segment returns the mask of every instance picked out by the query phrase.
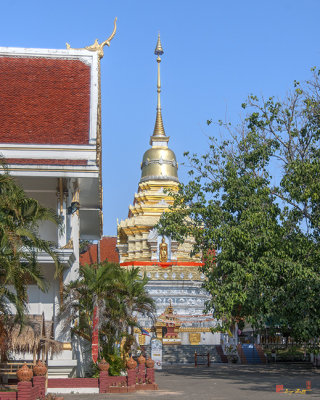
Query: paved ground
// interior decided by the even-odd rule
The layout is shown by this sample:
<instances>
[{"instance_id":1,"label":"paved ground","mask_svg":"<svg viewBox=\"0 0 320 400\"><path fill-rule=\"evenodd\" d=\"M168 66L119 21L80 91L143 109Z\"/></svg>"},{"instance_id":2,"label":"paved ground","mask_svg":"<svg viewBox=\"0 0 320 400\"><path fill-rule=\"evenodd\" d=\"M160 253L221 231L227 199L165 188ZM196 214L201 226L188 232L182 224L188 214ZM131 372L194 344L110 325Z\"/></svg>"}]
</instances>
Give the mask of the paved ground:
<instances>
[{"instance_id":1,"label":"paved ground","mask_svg":"<svg viewBox=\"0 0 320 400\"><path fill-rule=\"evenodd\" d=\"M284 399L289 396L304 399L320 399L320 371L300 365L286 365L280 364L276 365L270 364L261 366L257 365L252 366L232 364L213 364L210 368L202 367L196 368L189 366L170 367L156 373L156 381L159 386L159 390L153 392L141 391L131 394L79 395L64 395L65 400L98 400L107 399L111 400L122 399L134 400L149 399L204 400L218 400L233 399L237 400L252 399L264 400L279 399ZM290 389L305 388L306 380L311 380L312 391L307 394L298 394L276 393L276 384L283 384L285 388Z\"/></svg>"}]
</instances>

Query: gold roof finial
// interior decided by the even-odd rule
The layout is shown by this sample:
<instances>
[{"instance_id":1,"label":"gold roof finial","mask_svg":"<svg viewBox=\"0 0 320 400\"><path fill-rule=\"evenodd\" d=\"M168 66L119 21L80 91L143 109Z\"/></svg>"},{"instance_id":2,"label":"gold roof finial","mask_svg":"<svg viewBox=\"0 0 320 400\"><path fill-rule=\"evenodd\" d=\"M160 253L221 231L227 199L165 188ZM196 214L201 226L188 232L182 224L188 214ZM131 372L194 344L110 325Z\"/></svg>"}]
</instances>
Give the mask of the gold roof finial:
<instances>
[{"instance_id":1,"label":"gold roof finial","mask_svg":"<svg viewBox=\"0 0 320 400\"><path fill-rule=\"evenodd\" d=\"M84 48L76 48L78 49L71 48L70 44L68 43L66 43L67 50L68 49L81 50L85 49L91 51L96 51L99 57L99 59L103 58L104 54L104 53L103 49L106 44L109 48L110 44L111 40L112 40L116 33L117 25L116 26L117 16L114 21L114 28L112 34L109 36L110 37L100 44L99 43L97 38L94 43L91 45Z\"/></svg>"},{"instance_id":2,"label":"gold roof finial","mask_svg":"<svg viewBox=\"0 0 320 400\"><path fill-rule=\"evenodd\" d=\"M156 120L153 135L153 137L158 136L166 136L165 133L162 119L160 95L161 91L160 70L161 55L164 53L161 43L160 38L160 32L158 35L158 39L154 54L157 55L158 70L157 89L158 96L157 97L157 109Z\"/></svg>"}]
</instances>

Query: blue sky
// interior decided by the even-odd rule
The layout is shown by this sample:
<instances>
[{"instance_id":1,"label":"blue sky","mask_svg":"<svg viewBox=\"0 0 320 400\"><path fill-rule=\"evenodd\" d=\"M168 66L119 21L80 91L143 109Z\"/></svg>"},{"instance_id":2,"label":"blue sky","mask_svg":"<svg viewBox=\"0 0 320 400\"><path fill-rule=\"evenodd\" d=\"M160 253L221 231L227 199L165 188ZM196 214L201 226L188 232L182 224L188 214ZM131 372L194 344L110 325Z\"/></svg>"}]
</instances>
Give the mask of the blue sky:
<instances>
[{"instance_id":1,"label":"blue sky","mask_svg":"<svg viewBox=\"0 0 320 400\"><path fill-rule=\"evenodd\" d=\"M310 68L315 65L320 66L320 0L221 1L209 0L192 1L188 0L104 0L78 1L0 0L0 46L43 48L65 48L65 42L69 42L72 47L82 47L92 44L96 37L102 42L112 32L114 16L118 16L118 31L110 47L106 49L102 65L103 182L104 190L104 235L116 235L116 218L122 219L126 217L140 178L140 164L153 130L156 109L156 61L153 53L159 30L165 53L162 58L162 109L166 134L171 137L169 145L175 152L180 165L179 176L181 181L187 181L186 168L181 165L184 151L204 153L208 144L208 136L218 134L218 128L206 125L206 119L228 119L234 123L240 120L241 104L249 94L284 96L292 86L293 80L304 80L310 78Z\"/></svg>"}]
</instances>

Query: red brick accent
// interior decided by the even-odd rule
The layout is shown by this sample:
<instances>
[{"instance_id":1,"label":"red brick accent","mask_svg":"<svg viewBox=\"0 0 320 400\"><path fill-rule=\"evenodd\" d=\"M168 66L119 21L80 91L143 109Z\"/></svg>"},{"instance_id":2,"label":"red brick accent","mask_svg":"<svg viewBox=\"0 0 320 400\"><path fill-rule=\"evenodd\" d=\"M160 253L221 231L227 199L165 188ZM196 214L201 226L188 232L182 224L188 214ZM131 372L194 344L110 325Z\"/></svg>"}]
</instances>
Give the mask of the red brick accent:
<instances>
[{"instance_id":1,"label":"red brick accent","mask_svg":"<svg viewBox=\"0 0 320 400\"><path fill-rule=\"evenodd\" d=\"M154 368L146 368L146 383L149 384L153 384L155 383Z\"/></svg>"},{"instance_id":2,"label":"red brick accent","mask_svg":"<svg viewBox=\"0 0 320 400\"><path fill-rule=\"evenodd\" d=\"M109 371L101 371L99 377L99 393L107 393L109 392L109 388L110 384L109 379L110 378L108 372Z\"/></svg>"},{"instance_id":3,"label":"red brick accent","mask_svg":"<svg viewBox=\"0 0 320 400\"><path fill-rule=\"evenodd\" d=\"M24 164L37 165L87 165L87 160L75 160L57 159L53 160L49 159L24 159L8 158L4 161L8 164L21 164L26 165Z\"/></svg>"},{"instance_id":4,"label":"red brick accent","mask_svg":"<svg viewBox=\"0 0 320 400\"><path fill-rule=\"evenodd\" d=\"M17 399L20 400L33 400L31 396L32 394L32 383L30 382L18 382L18 394Z\"/></svg>"},{"instance_id":5,"label":"red brick accent","mask_svg":"<svg viewBox=\"0 0 320 400\"><path fill-rule=\"evenodd\" d=\"M127 377L123 376L109 376L109 386L107 392L112 393L124 393L128 392L127 381Z\"/></svg>"},{"instance_id":6,"label":"red brick accent","mask_svg":"<svg viewBox=\"0 0 320 400\"><path fill-rule=\"evenodd\" d=\"M118 387L114 386L115 387L110 387L109 390L110 393L122 393L135 392L136 390L135 386L131 387L125 387L127 386L122 387Z\"/></svg>"},{"instance_id":7,"label":"red brick accent","mask_svg":"<svg viewBox=\"0 0 320 400\"><path fill-rule=\"evenodd\" d=\"M0 400L16 400L17 398L17 392L12 392L12 391L10 392L0 392Z\"/></svg>"},{"instance_id":8,"label":"red brick accent","mask_svg":"<svg viewBox=\"0 0 320 400\"><path fill-rule=\"evenodd\" d=\"M135 386L136 384L136 370L134 369L128 369L127 372L127 385L128 387Z\"/></svg>"},{"instance_id":9,"label":"red brick accent","mask_svg":"<svg viewBox=\"0 0 320 400\"><path fill-rule=\"evenodd\" d=\"M137 379L136 380L138 384L142 384L145 383L146 373L146 369L145 364L139 364L138 369L137 375Z\"/></svg>"},{"instance_id":10,"label":"red brick accent","mask_svg":"<svg viewBox=\"0 0 320 400\"><path fill-rule=\"evenodd\" d=\"M126 380L127 380L125 376L109 376L109 382L111 386L120 386L121 384L125 384L126 386Z\"/></svg>"},{"instance_id":11,"label":"red brick accent","mask_svg":"<svg viewBox=\"0 0 320 400\"><path fill-rule=\"evenodd\" d=\"M38 396L40 399L44 399L45 398L46 390L46 378L43 376L34 376L33 379L33 386L38 387Z\"/></svg>"},{"instance_id":12,"label":"red brick accent","mask_svg":"<svg viewBox=\"0 0 320 400\"><path fill-rule=\"evenodd\" d=\"M54 389L55 388L71 388L94 387L99 387L99 393L122 393L133 392L137 390L157 390L158 388L154 381L154 368L147 368L146 377L147 383L135 384L139 373L145 375L145 368L142 364L139 369L127 370L127 376L109 376L108 371L100 371L100 378L64 378L48 379L48 388ZM36 399L24 397L22 400L34 400ZM35 386L33 389L38 389L39 386ZM19 397L18 400L21 400Z\"/></svg>"},{"instance_id":13,"label":"red brick accent","mask_svg":"<svg viewBox=\"0 0 320 400\"><path fill-rule=\"evenodd\" d=\"M98 386L98 378L55 378L57 379L51 378L53 379L48 379L48 388L97 388Z\"/></svg>"},{"instance_id":14,"label":"red brick accent","mask_svg":"<svg viewBox=\"0 0 320 400\"><path fill-rule=\"evenodd\" d=\"M90 101L90 67L79 60L70 60L39 57L10 57L2 56L0 60L0 117L1 123L0 142L5 143L69 144L87 144L89 139Z\"/></svg>"},{"instance_id":15,"label":"red brick accent","mask_svg":"<svg viewBox=\"0 0 320 400\"><path fill-rule=\"evenodd\" d=\"M154 383L152 384L138 384L137 383L136 388L137 392L139 390L158 390L158 385Z\"/></svg>"},{"instance_id":16,"label":"red brick accent","mask_svg":"<svg viewBox=\"0 0 320 400\"><path fill-rule=\"evenodd\" d=\"M107 260L113 263L119 263L119 255L116 249L116 245L117 239L116 237L103 237L100 241L100 260L103 261ZM90 264L89 265L97 262L97 246L98 245L94 244L89 247L87 251L81 254L80 255L80 265Z\"/></svg>"},{"instance_id":17,"label":"red brick accent","mask_svg":"<svg viewBox=\"0 0 320 400\"><path fill-rule=\"evenodd\" d=\"M30 393L30 399L28 400L37 400L39 397L39 390L38 386L33 386Z\"/></svg>"}]
</instances>

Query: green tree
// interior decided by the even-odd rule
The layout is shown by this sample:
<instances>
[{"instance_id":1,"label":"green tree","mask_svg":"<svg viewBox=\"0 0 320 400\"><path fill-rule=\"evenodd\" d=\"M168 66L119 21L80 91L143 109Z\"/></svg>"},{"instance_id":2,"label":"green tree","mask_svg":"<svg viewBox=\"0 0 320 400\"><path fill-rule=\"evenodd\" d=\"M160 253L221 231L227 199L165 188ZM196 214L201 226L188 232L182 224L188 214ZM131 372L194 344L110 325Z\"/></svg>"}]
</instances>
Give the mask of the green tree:
<instances>
[{"instance_id":1,"label":"green tree","mask_svg":"<svg viewBox=\"0 0 320 400\"><path fill-rule=\"evenodd\" d=\"M204 286L212 296L207 305L208 310L214 308L216 317L222 322L219 329L225 330L241 319L245 319L257 330L267 325L298 341L314 342L320 335L320 264L319 243L320 211L319 207L320 179L319 145L320 123L319 72L314 69L314 78L303 86L295 81L293 92L283 101L277 101L272 97L266 100L252 96L241 106L248 112L243 124L235 129L229 124L219 123L228 135L228 140L219 140L211 136L209 151L201 156L187 154L191 167L189 184L181 184L178 194L172 193L174 203L169 213L163 214L159 224L160 232L169 235L182 242L187 235L194 237L194 252L203 252L207 279Z\"/></svg>"},{"instance_id":2,"label":"green tree","mask_svg":"<svg viewBox=\"0 0 320 400\"><path fill-rule=\"evenodd\" d=\"M42 290L46 289L37 260L37 256L38 252L43 251L51 255L56 265L56 274L60 273L61 269L52 243L39 237L39 224L43 221L51 221L59 226L60 220L54 211L44 207L36 200L28 197L23 190L7 172L5 167L2 163L3 172L0 176L0 314L2 318L8 314L8 302L12 303L15 307L17 312L18 321L22 323L28 300L27 291L27 287L28 283L33 282Z\"/></svg>"}]
</instances>

